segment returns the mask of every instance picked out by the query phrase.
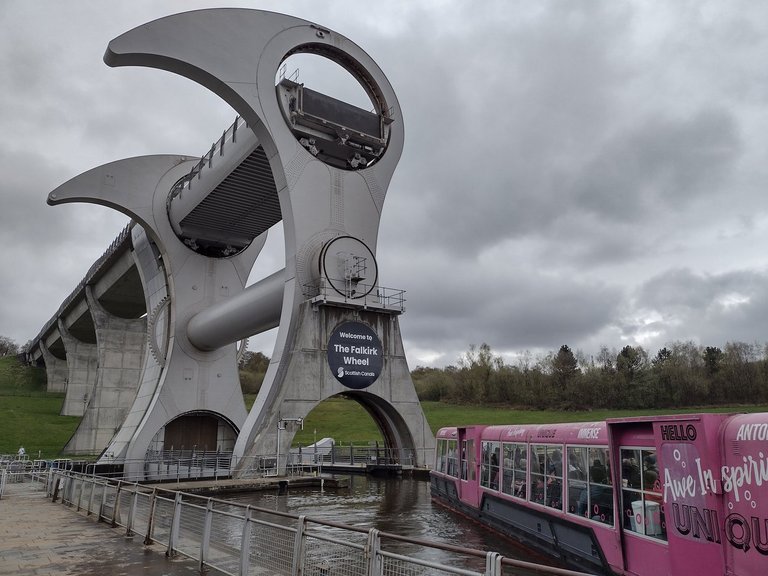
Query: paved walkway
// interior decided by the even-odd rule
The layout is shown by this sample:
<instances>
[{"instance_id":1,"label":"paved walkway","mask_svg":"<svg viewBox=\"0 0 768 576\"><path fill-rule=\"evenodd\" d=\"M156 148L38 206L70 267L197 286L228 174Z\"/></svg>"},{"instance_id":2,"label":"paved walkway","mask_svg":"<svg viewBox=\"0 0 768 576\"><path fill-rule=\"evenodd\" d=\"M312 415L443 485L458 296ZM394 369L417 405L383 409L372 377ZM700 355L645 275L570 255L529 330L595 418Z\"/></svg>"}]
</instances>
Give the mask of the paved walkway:
<instances>
[{"instance_id":1,"label":"paved walkway","mask_svg":"<svg viewBox=\"0 0 768 576\"><path fill-rule=\"evenodd\" d=\"M200 574L197 563L183 557L169 559L158 545L144 546L142 537L125 537L125 529L114 529L59 503L51 503L42 492L29 492L30 484L8 484L6 493L0 501L0 576L76 575L93 576L132 576L136 575L167 576Z\"/></svg>"}]
</instances>

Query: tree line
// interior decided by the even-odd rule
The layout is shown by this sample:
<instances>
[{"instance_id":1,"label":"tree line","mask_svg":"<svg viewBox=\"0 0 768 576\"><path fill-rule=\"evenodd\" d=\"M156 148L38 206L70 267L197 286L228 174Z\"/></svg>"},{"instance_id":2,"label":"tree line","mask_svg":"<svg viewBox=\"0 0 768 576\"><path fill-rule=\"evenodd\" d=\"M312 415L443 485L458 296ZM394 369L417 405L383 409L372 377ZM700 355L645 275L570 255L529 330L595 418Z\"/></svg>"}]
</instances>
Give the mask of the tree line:
<instances>
[{"instance_id":1,"label":"tree line","mask_svg":"<svg viewBox=\"0 0 768 576\"><path fill-rule=\"evenodd\" d=\"M588 356L565 345L554 351L536 356L527 352L519 355L513 363L507 363L486 344L470 347L455 364L442 368L416 367L411 373L419 399L426 401L440 401L461 404L495 404L537 409L640 409L768 403L768 344L729 342L722 348L678 341L668 344L651 357L643 347L627 345L618 350L602 346L597 356ZM239 361L240 386L245 394L257 394L271 360L264 353L247 351ZM23 351L27 345L20 347L10 338L0 335L0 357L14 355Z\"/></svg>"},{"instance_id":2,"label":"tree line","mask_svg":"<svg viewBox=\"0 0 768 576\"><path fill-rule=\"evenodd\" d=\"M244 394L257 394L261 386L271 359L260 352L245 351L238 363L239 375L241 388Z\"/></svg>"},{"instance_id":3,"label":"tree line","mask_svg":"<svg viewBox=\"0 0 768 576\"><path fill-rule=\"evenodd\" d=\"M557 351L535 357L529 353L522 354L514 363L508 364L487 345L473 346L454 365L443 368L418 367L411 372L420 400L443 401L464 404L498 404L539 409L626 409L686 407L729 404L751 404L768 402L768 345L729 342L723 347L703 346L687 341L668 344L652 356L640 346L625 346L619 351L602 346L597 356L587 356L563 344Z\"/></svg>"}]
</instances>

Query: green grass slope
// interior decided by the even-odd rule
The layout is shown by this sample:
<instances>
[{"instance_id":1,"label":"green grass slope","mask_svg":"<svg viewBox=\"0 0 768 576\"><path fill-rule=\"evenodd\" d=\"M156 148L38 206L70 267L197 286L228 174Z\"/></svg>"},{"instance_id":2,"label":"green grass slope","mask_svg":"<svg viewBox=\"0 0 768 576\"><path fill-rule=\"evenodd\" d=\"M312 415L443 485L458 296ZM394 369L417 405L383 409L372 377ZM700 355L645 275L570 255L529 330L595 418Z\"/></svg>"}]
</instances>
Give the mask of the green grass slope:
<instances>
[{"instance_id":1,"label":"green grass slope","mask_svg":"<svg viewBox=\"0 0 768 576\"><path fill-rule=\"evenodd\" d=\"M67 417L59 415L64 398L64 394L52 394L45 391L45 372L40 369L25 366L19 363L15 357L1 357L0 362L0 454L15 454L20 446L24 446L31 458L54 458L60 455L61 450L72 435L80 421L80 417Z\"/></svg>"},{"instance_id":2,"label":"green grass slope","mask_svg":"<svg viewBox=\"0 0 768 576\"><path fill-rule=\"evenodd\" d=\"M0 361L0 453L15 453L22 444L31 457L56 458L78 426L80 418L59 416L64 395L45 392L45 374L42 370L21 365L14 357L2 357ZM768 411L768 406L740 406L632 411L550 411L518 410L507 407L445 404L440 402L421 402L432 432L446 426L477 424L532 424L562 422L596 421L612 417L701 412L747 412ZM325 401L313 410L304 421L304 429L296 432L293 444L307 446L324 437L332 437L338 445L383 443L383 439L373 420L363 408L353 400L337 397ZM246 395L246 404L250 409L256 395Z\"/></svg>"}]
</instances>

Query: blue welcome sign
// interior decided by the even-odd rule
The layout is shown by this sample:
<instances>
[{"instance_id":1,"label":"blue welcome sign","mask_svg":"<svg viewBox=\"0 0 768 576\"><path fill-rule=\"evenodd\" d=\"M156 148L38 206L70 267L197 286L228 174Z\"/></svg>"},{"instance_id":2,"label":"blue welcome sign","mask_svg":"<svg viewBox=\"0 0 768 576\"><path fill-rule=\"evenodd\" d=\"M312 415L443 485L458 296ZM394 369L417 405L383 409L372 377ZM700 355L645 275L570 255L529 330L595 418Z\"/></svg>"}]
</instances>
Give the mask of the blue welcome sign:
<instances>
[{"instance_id":1,"label":"blue welcome sign","mask_svg":"<svg viewBox=\"0 0 768 576\"><path fill-rule=\"evenodd\" d=\"M381 342L376 334L370 327L363 323L350 321L343 323L335 328L331 334L328 343L327 352L328 364L335 378L346 387L354 389L363 389L374 383L380 375L383 363L383 352Z\"/></svg>"}]
</instances>

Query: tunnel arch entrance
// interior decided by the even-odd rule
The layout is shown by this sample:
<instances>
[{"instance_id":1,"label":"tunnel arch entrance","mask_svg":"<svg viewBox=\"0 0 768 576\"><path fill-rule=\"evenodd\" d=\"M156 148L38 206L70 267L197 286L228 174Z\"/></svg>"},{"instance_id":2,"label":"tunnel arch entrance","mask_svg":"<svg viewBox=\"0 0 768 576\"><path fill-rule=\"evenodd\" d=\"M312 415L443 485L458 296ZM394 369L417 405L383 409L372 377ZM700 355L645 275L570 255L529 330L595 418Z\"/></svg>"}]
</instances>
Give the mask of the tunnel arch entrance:
<instances>
[{"instance_id":1,"label":"tunnel arch entrance","mask_svg":"<svg viewBox=\"0 0 768 576\"><path fill-rule=\"evenodd\" d=\"M381 397L364 391L350 391L342 395L355 401L367 412L378 428L383 438L383 446L388 464L414 465L417 459L413 448L414 440L403 417L393 405Z\"/></svg>"},{"instance_id":2,"label":"tunnel arch entrance","mask_svg":"<svg viewBox=\"0 0 768 576\"><path fill-rule=\"evenodd\" d=\"M368 458L379 464L412 466L416 461L416 455L413 448L414 441L405 421L394 406L379 396L362 391L351 391L337 394L328 398L317 404L304 420L304 428L300 435L301 441L296 440L297 431L292 442L292 453L296 455L297 449L302 455L302 462L311 461L315 452L326 454L325 461L329 460L330 446L327 440L330 439L343 460L348 457L349 449L356 448L365 453L365 447L369 449ZM331 421L336 420L341 416L347 421L355 421L354 429L341 429ZM325 424L318 425L318 418L324 418ZM342 405L342 409L336 409L333 404ZM367 419L362 424L360 419ZM308 449L310 454L304 453Z\"/></svg>"},{"instance_id":3,"label":"tunnel arch entrance","mask_svg":"<svg viewBox=\"0 0 768 576\"><path fill-rule=\"evenodd\" d=\"M206 452L210 451L231 452L239 430L226 418L214 412L203 410L193 410L182 414L172 419L156 433L147 452L191 451L195 452L202 451Z\"/></svg>"},{"instance_id":4,"label":"tunnel arch entrance","mask_svg":"<svg viewBox=\"0 0 768 576\"><path fill-rule=\"evenodd\" d=\"M215 477L227 474L230 466L231 455L239 430L230 420L220 414L205 410L192 410L184 413L170 420L155 434L147 450L144 461L144 475L146 479L164 479L170 476L196 478Z\"/></svg>"}]
</instances>

